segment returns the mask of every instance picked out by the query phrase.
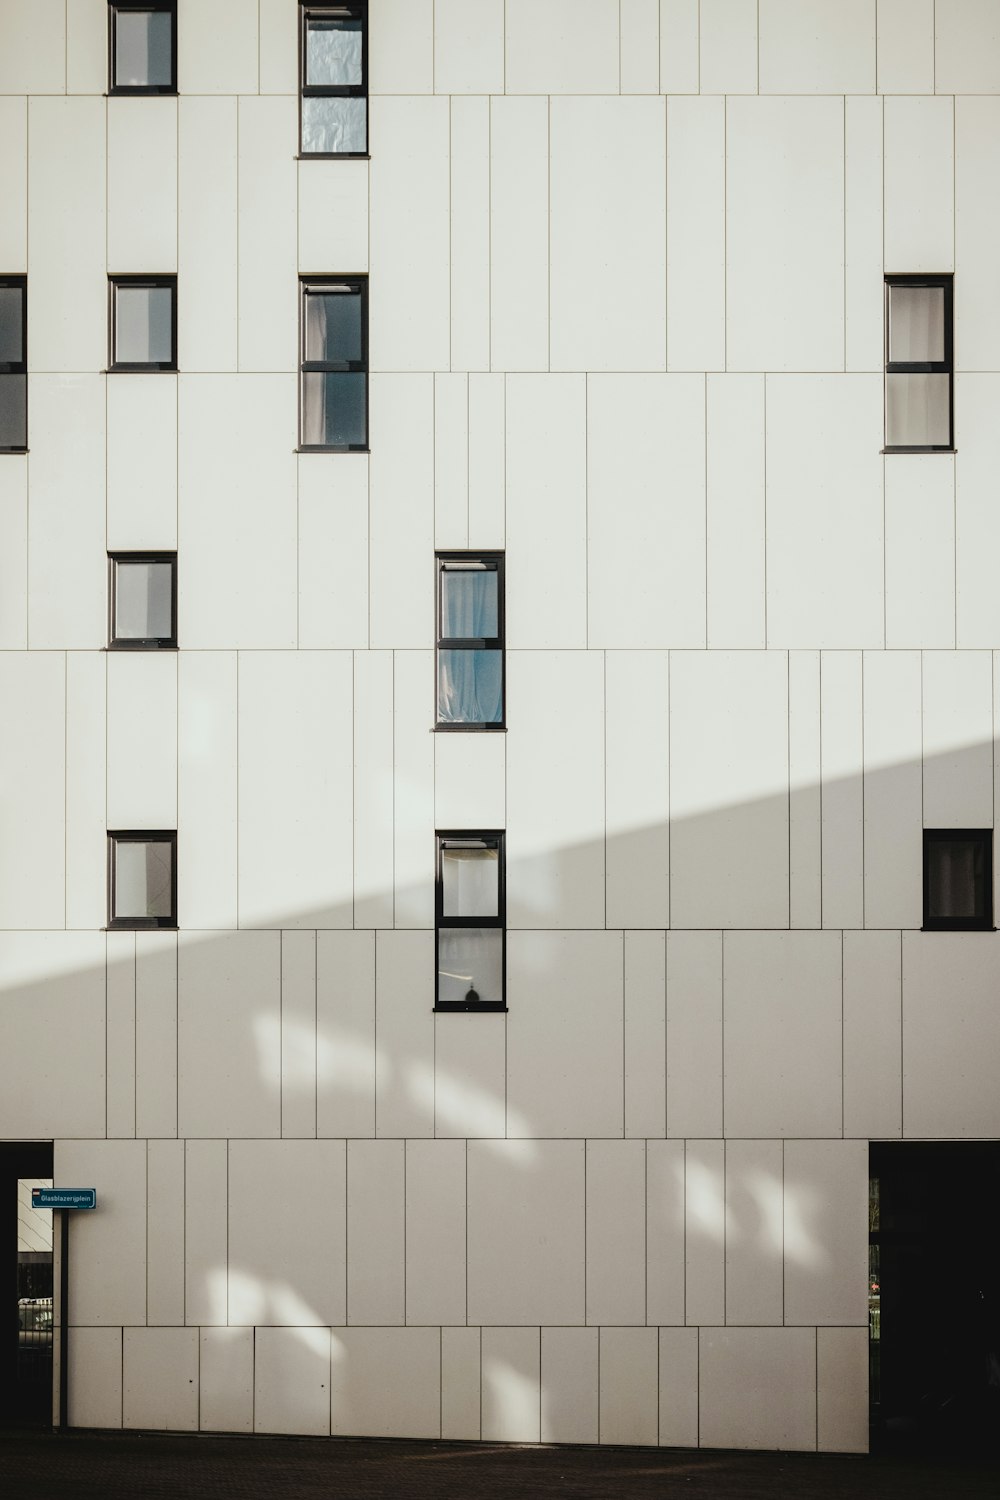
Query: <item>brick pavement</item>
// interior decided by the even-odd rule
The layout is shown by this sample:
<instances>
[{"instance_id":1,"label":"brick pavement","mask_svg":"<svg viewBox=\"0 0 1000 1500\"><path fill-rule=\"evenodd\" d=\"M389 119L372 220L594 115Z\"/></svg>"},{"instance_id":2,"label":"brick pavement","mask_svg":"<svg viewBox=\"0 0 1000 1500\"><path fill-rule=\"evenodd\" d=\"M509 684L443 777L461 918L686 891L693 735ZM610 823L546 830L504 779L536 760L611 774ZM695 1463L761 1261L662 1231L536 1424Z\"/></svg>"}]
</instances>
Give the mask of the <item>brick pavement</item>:
<instances>
[{"instance_id":1,"label":"brick pavement","mask_svg":"<svg viewBox=\"0 0 1000 1500\"><path fill-rule=\"evenodd\" d=\"M272 1500L480 1500L509 1497L564 1497L568 1500L653 1500L911 1500L1000 1500L1000 1470L995 1461L938 1457L871 1457L576 1447L521 1447L392 1441L139 1434L74 1433L63 1437L40 1433L0 1434L0 1497L5 1500Z\"/></svg>"}]
</instances>

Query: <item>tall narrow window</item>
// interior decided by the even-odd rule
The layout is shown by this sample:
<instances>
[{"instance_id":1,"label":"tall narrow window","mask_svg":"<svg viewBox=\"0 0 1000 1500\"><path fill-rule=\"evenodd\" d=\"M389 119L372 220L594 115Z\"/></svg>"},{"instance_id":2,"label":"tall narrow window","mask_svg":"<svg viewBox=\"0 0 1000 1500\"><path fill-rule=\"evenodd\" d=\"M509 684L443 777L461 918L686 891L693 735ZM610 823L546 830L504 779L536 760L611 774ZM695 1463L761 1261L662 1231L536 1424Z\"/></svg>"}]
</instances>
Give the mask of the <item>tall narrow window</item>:
<instances>
[{"instance_id":1,"label":"tall narrow window","mask_svg":"<svg viewBox=\"0 0 1000 1500\"><path fill-rule=\"evenodd\" d=\"M436 925L436 982L435 1009L449 1011L505 1010L505 883L504 834L500 831L451 831L437 834Z\"/></svg>"},{"instance_id":2,"label":"tall narrow window","mask_svg":"<svg viewBox=\"0 0 1000 1500\"><path fill-rule=\"evenodd\" d=\"M169 649L177 646L176 613L176 553L138 553L130 552L109 555L109 611L110 615L109 646L116 649Z\"/></svg>"},{"instance_id":3,"label":"tall narrow window","mask_svg":"<svg viewBox=\"0 0 1000 1500\"><path fill-rule=\"evenodd\" d=\"M174 371L177 367L176 275L151 276L130 275L112 277L109 281L110 360L110 371L145 372Z\"/></svg>"},{"instance_id":4,"label":"tall narrow window","mask_svg":"<svg viewBox=\"0 0 1000 1500\"><path fill-rule=\"evenodd\" d=\"M504 554L450 552L437 554L437 727L445 729L502 729L504 725Z\"/></svg>"},{"instance_id":5,"label":"tall narrow window","mask_svg":"<svg viewBox=\"0 0 1000 1500\"><path fill-rule=\"evenodd\" d=\"M992 930L994 922L992 885L993 829L925 829L923 836L923 926L925 930Z\"/></svg>"},{"instance_id":6,"label":"tall narrow window","mask_svg":"<svg viewBox=\"0 0 1000 1500\"><path fill-rule=\"evenodd\" d=\"M890 452L952 451L953 445L953 275L926 275L886 276L885 449Z\"/></svg>"},{"instance_id":7,"label":"tall narrow window","mask_svg":"<svg viewBox=\"0 0 1000 1500\"><path fill-rule=\"evenodd\" d=\"M0 452L24 452L27 447L27 351L26 278L22 276L0 277Z\"/></svg>"},{"instance_id":8,"label":"tall narrow window","mask_svg":"<svg viewBox=\"0 0 1000 1500\"><path fill-rule=\"evenodd\" d=\"M367 277L321 278L302 278L301 335L300 447L323 451L365 451L368 442L367 423L368 351Z\"/></svg>"},{"instance_id":9,"label":"tall narrow window","mask_svg":"<svg viewBox=\"0 0 1000 1500\"><path fill-rule=\"evenodd\" d=\"M173 0L147 0L143 3L119 3L109 0L109 92L113 94L176 94L176 5Z\"/></svg>"},{"instance_id":10,"label":"tall narrow window","mask_svg":"<svg viewBox=\"0 0 1000 1500\"><path fill-rule=\"evenodd\" d=\"M130 929L173 928L177 926L176 856L177 831L132 831L108 832L109 927Z\"/></svg>"},{"instance_id":11,"label":"tall narrow window","mask_svg":"<svg viewBox=\"0 0 1000 1500\"><path fill-rule=\"evenodd\" d=\"M300 147L302 155L325 156L362 156L367 154L367 4L317 5L300 1Z\"/></svg>"}]
</instances>

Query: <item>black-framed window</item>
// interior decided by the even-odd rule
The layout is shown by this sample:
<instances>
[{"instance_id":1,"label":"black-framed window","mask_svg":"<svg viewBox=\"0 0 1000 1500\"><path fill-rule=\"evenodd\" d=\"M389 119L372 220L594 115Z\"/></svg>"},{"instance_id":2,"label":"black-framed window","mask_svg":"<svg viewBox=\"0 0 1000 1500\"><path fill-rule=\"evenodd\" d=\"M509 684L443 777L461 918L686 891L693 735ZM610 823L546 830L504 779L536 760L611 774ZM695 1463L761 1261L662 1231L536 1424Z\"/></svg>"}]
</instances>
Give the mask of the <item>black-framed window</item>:
<instances>
[{"instance_id":1,"label":"black-framed window","mask_svg":"<svg viewBox=\"0 0 1000 1500\"><path fill-rule=\"evenodd\" d=\"M109 278L109 370L113 372L168 372L177 370L177 275L117 275Z\"/></svg>"},{"instance_id":2,"label":"black-framed window","mask_svg":"<svg viewBox=\"0 0 1000 1500\"><path fill-rule=\"evenodd\" d=\"M887 452L953 451L953 274L934 275L891 275L885 277L885 448Z\"/></svg>"},{"instance_id":3,"label":"black-framed window","mask_svg":"<svg viewBox=\"0 0 1000 1500\"><path fill-rule=\"evenodd\" d=\"M108 830L108 928L126 929L177 928L177 830Z\"/></svg>"},{"instance_id":4,"label":"black-framed window","mask_svg":"<svg viewBox=\"0 0 1000 1500\"><path fill-rule=\"evenodd\" d=\"M300 154L323 157L363 156L368 154L367 4L319 5L300 0Z\"/></svg>"},{"instance_id":5,"label":"black-framed window","mask_svg":"<svg viewBox=\"0 0 1000 1500\"><path fill-rule=\"evenodd\" d=\"M504 832L496 830L437 831L436 903L435 907L436 947L435 1009L443 1011L505 1011L505 926L506 906Z\"/></svg>"},{"instance_id":6,"label":"black-framed window","mask_svg":"<svg viewBox=\"0 0 1000 1500\"><path fill-rule=\"evenodd\" d=\"M301 317L300 448L315 451L366 451L368 444L368 277L301 277Z\"/></svg>"},{"instance_id":7,"label":"black-framed window","mask_svg":"<svg viewBox=\"0 0 1000 1500\"><path fill-rule=\"evenodd\" d=\"M993 829L925 829L923 836L923 926L925 930L992 930L994 925L993 906Z\"/></svg>"},{"instance_id":8,"label":"black-framed window","mask_svg":"<svg viewBox=\"0 0 1000 1500\"><path fill-rule=\"evenodd\" d=\"M20 276L0 276L0 452L24 452L27 448L27 277Z\"/></svg>"},{"instance_id":9,"label":"black-framed window","mask_svg":"<svg viewBox=\"0 0 1000 1500\"><path fill-rule=\"evenodd\" d=\"M436 702L436 728L451 730L502 730L505 722L504 579L504 555L500 552L440 552L436 554L437 642Z\"/></svg>"},{"instance_id":10,"label":"black-framed window","mask_svg":"<svg viewBox=\"0 0 1000 1500\"><path fill-rule=\"evenodd\" d=\"M150 0L121 3L116 0L109 0L109 93L126 95L173 94L177 93L177 36L175 0Z\"/></svg>"},{"instance_id":11,"label":"black-framed window","mask_svg":"<svg viewBox=\"0 0 1000 1500\"><path fill-rule=\"evenodd\" d=\"M114 649L171 649L177 646L177 593L176 552L121 552L109 555L109 646Z\"/></svg>"}]
</instances>

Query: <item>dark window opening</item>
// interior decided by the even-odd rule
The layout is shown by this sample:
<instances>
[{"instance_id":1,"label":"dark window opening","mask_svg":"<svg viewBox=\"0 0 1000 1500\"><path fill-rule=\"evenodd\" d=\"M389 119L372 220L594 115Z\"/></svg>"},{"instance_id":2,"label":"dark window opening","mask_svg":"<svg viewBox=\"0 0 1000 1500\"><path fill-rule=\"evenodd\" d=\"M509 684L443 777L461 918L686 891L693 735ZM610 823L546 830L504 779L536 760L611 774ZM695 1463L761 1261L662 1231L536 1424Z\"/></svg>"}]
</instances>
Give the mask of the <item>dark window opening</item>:
<instances>
[{"instance_id":1,"label":"dark window opening","mask_svg":"<svg viewBox=\"0 0 1000 1500\"><path fill-rule=\"evenodd\" d=\"M168 372L177 370L177 279L175 275L152 276L122 275L109 278L109 370L126 372Z\"/></svg>"},{"instance_id":2,"label":"dark window opening","mask_svg":"<svg viewBox=\"0 0 1000 1500\"><path fill-rule=\"evenodd\" d=\"M885 452L947 452L953 450L953 275L885 277Z\"/></svg>"},{"instance_id":3,"label":"dark window opening","mask_svg":"<svg viewBox=\"0 0 1000 1500\"><path fill-rule=\"evenodd\" d=\"M27 280L25 276L2 276L0 280L0 452L24 452L27 448L27 315L26 304Z\"/></svg>"},{"instance_id":4,"label":"dark window opening","mask_svg":"<svg viewBox=\"0 0 1000 1500\"><path fill-rule=\"evenodd\" d=\"M309 277L301 280L300 448L309 451L366 451L368 446L368 328L367 277L353 277L320 279Z\"/></svg>"},{"instance_id":5,"label":"dark window opening","mask_svg":"<svg viewBox=\"0 0 1000 1500\"><path fill-rule=\"evenodd\" d=\"M438 832L437 839L436 910L436 968L435 1009L443 1011L505 1011L505 927L506 913L504 833L495 830Z\"/></svg>"},{"instance_id":6,"label":"dark window opening","mask_svg":"<svg viewBox=\"0 0 1000 1500\"><path fill-rule=\"evenodd\" d=\"M447 552L437 554L437 671L436 726L440 729L503 729L505 721L505 685L504 554Z\"/></svg>"},{"instance_id":7,"label":"dark window opening","mask_svg":"<svg viewBox=\"0 0 1000 1500\"><path fill-rule=\"evenodd\" d=\"M164 552L109 554L109 646L116 649L171 649L177 646L177 607L176 554Z\"/></svg>"},{"instance_id":8,"label":"dark window opening","mask_svg":"<svg viewBox=\"0 0 1000 1500\"><path fill-rule=\"evenodd\" d=\"M109 93L127 95L177 93L176 6L173 0L147 0L147 3L109 3Z\"/></svg>"},{"instance_id":9,"label":"dark window opening","mask_svg":"<svg viewBox=\"0 0 1000 1500\"><path fill-rule=\"evenodd\" d=\"M177 927L176 855L177 839L176 830L108 831L109 928L134 930Z\"/></svg>"},{"instance_id":10,"label":"dark window opening","mask_svg":"<svg viewBox=\"0 0 1000 1500\"><path fill-rule=\"evenodd\" d=\"M925 930L993 930L992 829L925 829L923 837L923 926Z\"/></svg>"},{"instance_id":11,"label":"dark window opening","mask_svg":"<svg viewBox=\"0 0 1000 1500\"><path fill-rule=\"evenodd\" d=\"M300 3L300 154L322 157L365 156L368 151L367 46L367 4L319 5Z\"/></svg>"}]
</instances>

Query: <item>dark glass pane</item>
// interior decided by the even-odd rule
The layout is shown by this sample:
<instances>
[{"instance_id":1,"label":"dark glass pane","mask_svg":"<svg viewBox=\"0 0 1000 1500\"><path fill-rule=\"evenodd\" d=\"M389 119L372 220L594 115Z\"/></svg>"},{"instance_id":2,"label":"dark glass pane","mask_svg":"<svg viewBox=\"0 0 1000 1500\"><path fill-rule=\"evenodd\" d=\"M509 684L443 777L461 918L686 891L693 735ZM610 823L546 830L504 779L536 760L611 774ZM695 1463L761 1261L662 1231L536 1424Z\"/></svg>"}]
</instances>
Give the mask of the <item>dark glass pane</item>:
<instances>
[{"instance_id":1,"label":"dark glass pane","mask_svg":"<svg viewBox=\"0 0 1000 1500\"><path fill-rule=\"evenodd\" d=\"M24 359L23 307L24 294L20 287L0 287L0 363L21 363Z\"/></svg>"},{"instance_id":2,"label":"dark glass pane","mask_svg":"<svg viewBox=\"0 0 1000 1500\"><path fill-rule=\"evenodd\" d=\"M502 931L497 928L442 929L438 935L438 1003L503 1003Z\"/></svg>"},{"instance_id":3,"label":"dark glass pane","mask_svg":"<svg viewBox=\"0 0 1000 1500\"><path fill-rule=\"evenodd\" d=\"M119 840L115 846L115 918L130 920L149 918L170 918L172 914L172 844L166 841Z\"/></svg>"},{"instance_id":4,"label":"dark glass pane","mask_svg":"<svg viewBox=\"0 0 1000 1500\"><path fill-rule=\"evenodd\" d=\"M366 442L366 377L364 373L305 372L302 377L303 425L303 445L340 448L349 447L364 447Z\"/></svg>"},{"instance_id":5,"label":"dark glass pane","mask_svg":"<svg viewBox=\"0 0 1000 1500\"><path fill-rule=\"evenodd\" d=\"M983 845L979 839L934 840L928 847L929 869L929 915L932 920L972 921L985 919L985 878Z\"/></svg>"},{"instance_id":6,"label":"dark glass pane","mask_svg":"<svg viewBox=\"0 0 1000 1500\"><path fill-rule=\"evenodd\" d=\"M947 374L927 373L891 373L886 376L886 445L890 447L947 447L951 444L949 405L950 378Z\"/></svg>"},{"instance_id":7,"label":"dark glass pane","mask_svg":"<svg viewBox=\"0 0 1000 1500\"><path fill-rule=\"evenodd\" d=\"M165 562L119 562L116 566L116 597L115 638L119 640L168 639L172 637L172 566Z\"/></svg>"},{"instance_id":8,"label":"dark glass pane","mask_svg":"<svg viewBox=\"0 0 1000 1500\"><path fill-rule=\"evenodd\" d=\"M173 287L119 286L116 291L116 337L115 362L122 364L168 364L172 362Z\"/></svg>"},{"instance_id":9,"label":"dark glass pane","mask_svg":"<svg viewBox=\"0 0 1000 1500\"><path fill-rule=\"evenodd\" d=\"M315 18L306 20L306 85L311 86L359 86L362 82L362 23L360 19L330 19Z\"/></svg>"},{"instance_id":10,"label":"dark glass pane","mask_svg":"<svg viewBox=\"0 0 1000 1500\"><path fill-rule=\"evenodd\" d=\"M306 292L305 303L306 330L305 345L305 358L309 361L337 363L360 362L364 359L362 324L362 296L360 292L311 292Z\"/></svg>"},{"instance_id":11,"label":"dark glass pane","mask_svg":"<svg viewBox=\"0 0 1000 1500\"><path fill-rule=\"evenodd\" d=\"M116 46L114 84L119 87L169 87L172 80L171 56L173 19L171 13L163 11L137 12L119 11L116 18L115 31Z\"/></svg>"},{"instance_id":12,"label":"dark glass pane","mask_svg":"<svg viewBox=\"0 0 1000 1500\"><path fill-rule=\"evenodd\" d=\"M354 97L304 97L302 101L302 154L335 154L364 153L367 149L366 122L367 118L366 99Z\"/></svg>"},{"instance_id":13,"label":"dark glass pane","mask_svg":"<svg viewBox=\"0 0 1000 1500\"><path fill-rule=\"evenodd\" d=\"M0 448L23 448L27 446L26 405L27 379L25 374L0 374Z\"/></svg>"},{"instance_id":14,"label":"dark glass pane","mask_svg":"<svg viewBox=\"0 0 1000 1500\"><path fill-rule=\"evenodd\" d=\"M449 840L442 850L442 883L443 915L447 918L499 917L499 850L495 847L486 847L480 842L471 840L460 843Z\"/></svg>"},{"instance_id":15,"label":"dark glass pane","mask_svg":"<svg viewBox=\"0 0 1000 1500\"><path fill-rule=\"evenodd\" d=\"M444 565L441 577L441 638L463 638L470 639L495 638L499 635L498 590L498 574L495 569L469 568Z\"/></svg>"},{"instance_id":16,"label":"dark glass pane","mask_svg":"<svg viewBox=\"0 0 1000 1500\"><path fill-rule=\"evenodd\" d=\"M503 722L502 688L502 652L498 650L480 650L443 648L438 651L438 722L443 723L487 724Z\"/></svg>"},{"instance_id":17,"label":"dark glass pane","mask_svg":"<svg viewBox=\"0 0 1000 1500\"><path fill-rule=\"evenodd\" d=\"M890 285L889 290L889 360L910 363L940 362L944 360L944 317L945 297L944 288L901 285Z\"/></svg>"}]
</instances>

